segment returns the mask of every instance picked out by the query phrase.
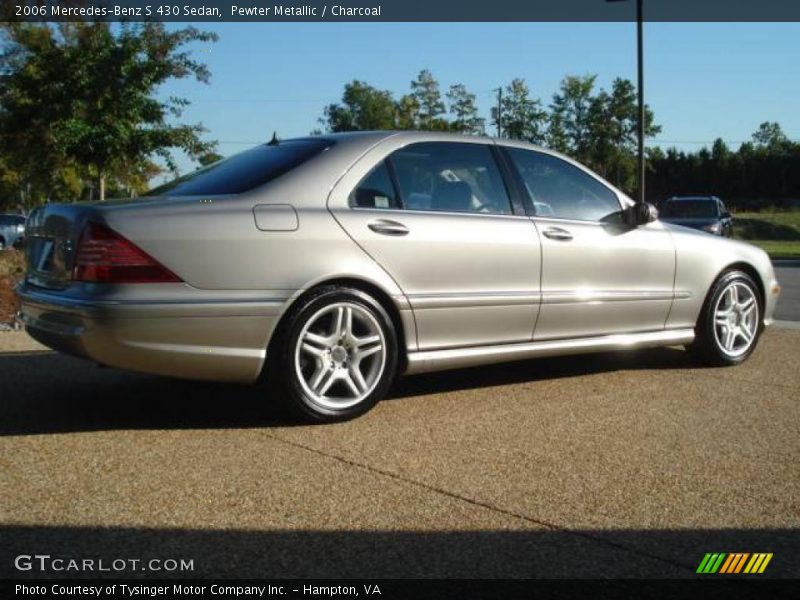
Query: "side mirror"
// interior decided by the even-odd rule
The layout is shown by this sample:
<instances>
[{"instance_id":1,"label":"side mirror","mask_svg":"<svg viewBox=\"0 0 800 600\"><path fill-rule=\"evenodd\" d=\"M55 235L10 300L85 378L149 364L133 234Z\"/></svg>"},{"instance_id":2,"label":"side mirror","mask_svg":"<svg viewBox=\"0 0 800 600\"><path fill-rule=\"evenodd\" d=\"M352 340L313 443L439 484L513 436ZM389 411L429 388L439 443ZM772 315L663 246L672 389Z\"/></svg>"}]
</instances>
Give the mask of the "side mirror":
<instances>
[{"instance_id":1,"label":"side mirror","mask_svg":"<svg viewBox=\"0 0 800 600\"><path fill-rule=\"evenodd\" d=\"M724 211L721 216L723 217L721 218L731 218L731 213L728 211Z\"/></svg>"},{"instance_id":2,"label":"side mirror","mask_svg":"<svg viewBox=\"0 0 800 600\"><path fill-rule=\"evenodd\" d=\"M652 222L658 219L658 211L654 205L646 202L645 203L637 202L624 210L625 220L628 225L636 227Z\"/></svg>"}]
</instances>

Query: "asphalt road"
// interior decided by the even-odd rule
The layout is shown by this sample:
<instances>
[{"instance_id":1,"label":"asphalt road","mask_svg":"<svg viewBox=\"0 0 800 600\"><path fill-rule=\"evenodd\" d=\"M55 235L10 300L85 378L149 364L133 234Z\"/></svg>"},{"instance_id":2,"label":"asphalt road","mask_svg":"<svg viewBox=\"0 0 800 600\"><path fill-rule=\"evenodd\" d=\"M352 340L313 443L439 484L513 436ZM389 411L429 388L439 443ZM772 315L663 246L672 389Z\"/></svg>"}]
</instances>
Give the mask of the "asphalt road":
<instances>
[{"instance_id":1,"label":"asphalt road","mask_svg":"<svg viewBox=\"0 0 800 600\"><path fill-rule=\"evenodd\" d=\"M681 349L657 349L636 354L598 355L532 361L409 378L398 384L391 398L357 421L330 426L293 426L276 418L258 388L183 382L99 368L73 358L37 351L24 334L0 334L0 577L20 576L11 566L14 555L36 552L68 557L192 559L197 577L691 577L705 552L774 552L765 576L800 576L800 372L797 368L800 332L771 330L748 363L729 369L694 369Z\"/></svg>"},{"instance_id":2,"label":"asphalt road","mask_svg":"<svg viewBox=\"0 0 800 600\"><path fill-rule=\"evenodd\" d=\"M782 293L775 314L775 318L781 320L796 321L800 321L800 260L793 261L775 261L774 266L777 278L782 287Z\"/></svg>"}]
</instances>

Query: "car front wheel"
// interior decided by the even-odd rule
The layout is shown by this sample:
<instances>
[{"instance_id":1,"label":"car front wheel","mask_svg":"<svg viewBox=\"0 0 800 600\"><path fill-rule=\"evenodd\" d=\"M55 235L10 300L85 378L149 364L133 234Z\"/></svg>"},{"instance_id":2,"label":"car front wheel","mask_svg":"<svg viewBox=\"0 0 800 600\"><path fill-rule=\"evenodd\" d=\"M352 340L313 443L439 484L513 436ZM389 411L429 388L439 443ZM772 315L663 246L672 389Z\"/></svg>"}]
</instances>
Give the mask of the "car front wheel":
<instances>
[{"instance_id":1,"label":"car front wheel","mask_svg":"<svg viewBox=\"0 0 800 600\"><path fill-rule=\"evenodd\" d=\"M761 306L758 288L753 280L747 273L737 270L732 270L723 274L715 283L706 301L696 328L696 340L689 348L703 363L721 366L738 364L746 360L756 347L761 331Z\"/></svg>"},{"instance_id":2,"label":"car front wheel","mask_svg":"<svg viewBox=\"0 0 800 600\"><path fill-rule=\"evenodd\" d=\"M279 372L273 374L281 379L281 398L285 407L304 420L327 422L349 419L364 413L374 406L387 392L396 374L398 353L397 336L390 318L383 307L374 298L358 289L339 286L326 286L313 292L296 306L287 317L285 333L280 343Z\"/></svg>"}]
</instances>

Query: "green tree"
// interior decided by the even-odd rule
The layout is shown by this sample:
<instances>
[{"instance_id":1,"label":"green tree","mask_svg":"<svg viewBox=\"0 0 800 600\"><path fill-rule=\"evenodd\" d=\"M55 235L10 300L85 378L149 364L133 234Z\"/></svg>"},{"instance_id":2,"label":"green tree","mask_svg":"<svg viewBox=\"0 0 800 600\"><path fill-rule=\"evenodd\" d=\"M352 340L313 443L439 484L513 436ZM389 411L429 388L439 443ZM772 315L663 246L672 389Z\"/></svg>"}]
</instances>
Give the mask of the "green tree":
<instances>
[{"instance_id":1,"label":"green tree","mask_svg":"<svg viewBox=\"0 0 800 600\"><path fill-rule=\"evenodd\" d=\"M197 159L200 166L207 166L216 162L222 160L223 156L220 154L212 150L205 153L201 155Z\"/></svg>"},{"instance_id":2,"label":"green tree","mask_svg":"<svg viewBox=\"0 0 800 600\"><path fill-rule=\"evenodd\" d=\"M405 130L411 130L416 129L418 124L420 107L416 98L411 95L404 95L399 100L396 107L396 125L398 129Z\"/></svg>"},{"instance_id":3,"label":"green tree","mask_svg":"<svg viewBox=\"0 0 800 600\"><path fill-rule=\"evenodd\" d=\"M420 72L416 80L411 82L411 95L416 101L419 107L417 118L417 128L424 130L448 130L448 122L442 117L445 113L445 105L442 99L438 82L426 68Z\"/></svg>"},{"instance_id":4,"label":"green tree","mask_svg":"<svg viewBox=\"0 0 800 600\"><path fill-rule=\"evenodd\" d=\"M476 95L469 92L464 84L454 84L449 89L446 95L449 103L449 112L455 116L450 125L453 131L466 134L483 135L485 132L485 119L478 116L478 109L476 103Z\"/></svg>"},{"instance_id":5,"label":"green tree","mask_svg":"<svg viewBox=\"0 0 800 600\"><path fill-rule=\"evenodd\" d=\"M592 132L591 111L592 96L596 75L580 76L566 76L560 84L559 91L554 94L551 106L551 112L557 132L550 131L550 139L557 140L560 146L559 150L564 151L578 160L587 162L590 158L590 149Z\"/></svg>"},{"instance_id":6,"label":"green tree","mask_svg":"<svg viewBox=\"0 0 800 600\"><path fill-rule=\"evenodd\" d=\"M0 54L0 153L3 157L4 180L17 183L19 193L19 202L27 206L51 197L64 187L64 179L72 181L75 168L57 147L52 125L63 115L63 107L68 101L66 90L60 80L53 76L53 72L64 72L68 67L49 27L29 24L8 23L1 25L2 47Z\"/></svg>"},{"instance_id":7,"label":"green tree","mask_svg":"<svg viewBox=\"0 0 800 600\"><path fill-rule=\"evenodd\" d=\"M623 189L632 190L636 185L636 158L638 146L638 106L635 86L627 79L617 78L613 81L610 93L602 90L590 100L588 119L590 134L588 149L588 163ZM655 124L653 111L645 104L645 137L653 137L661 131L661 127Z\"/></svg>"},{"instance_id":8,"label":"green tree","mask_svg":"<svg viewBox=\"0 0 800 600\"><path fill-rule=\"evenodd\" d=\"M16 156L29 152L44 155L45 164L22 166L32 180L48 179L42 172L49 170L52 174L45 186L50 190L57 186L53 177L73 169L98 181L100 199L104 199L107 179L133 177L147 169L153 157L159 157L174 171L173 149L179 149L196 158L214 145L200 138L204 130L200 124L188 125L176 123L189 101L175 96L164 100L156 98L157 88L169 80L193 77L202 82L208 82L209 73L205 65L192 59L185 47L188 43L216 41L216 35L189 27L168 32L162 23L123 23L112 28L109 23L78 22L57 25L14 23L6 24L3 55L0 59L0 129L6 142L23 144L16 152L5 152ZM41 151L34 148L37 139L43 143Z\"/></svg>"},{"instance_id":9,"label":"green tree","mask_svg":"<svg viewBox=\"0 0 800 600\"><path fill-rule=\"evenodd\" d=\"M324 109L324 118L319 122L326 127L329 132L339 132L363 130L385 130L394 128L396 108L391 92L377 89L360 80L355 80L345 85L341 103L331 104Z\"/></svg>"},{"instance_id":10,"label":"green tree","mask_svg":"<svg viewBox=\"0 0 800 600\"><path fill-rule=\"evenodd\" d=\"M780 153L789 150L791 144L780 126L777 122L764 122L759 125L758 130L752 134L752 138L758 149L773 153Z\"/></svg>"},{"instance_id":11,"label":"green tree","mask_svg":"<svg viewBox=\"0 0 800 600\"><path fill-rule=\"evenodd\" d=\"M547 113L543 110L540 99L530 97L530 91L524 79L516 78L505 88L500 106L501 110L501 137L526 141L533 143L544 143L547 120ZM495 115L495 125L497 116Z\"/></svg>"},{"instance_id":12,"label":"green tree","mask_svg":"<svg viewBox=\"0 0 800 600\"><path fill-rule=\"evenodd\" d=\"M555 111L551 108L548 117L547 129L545 133L545 144L552 149L565 154L570 151L567 135L565 128L563 114L559 111Z\"/></svg>"},{"instance_id":13,"label":"green tree","mask_svg":"<svg viewBox=\"0 0 800 600\"><path fill-rule=\"evenodd\" d=\"M780 206L800 196L800 145L788 139L778 124L766 122L753 135L753 141L741 144L738 150L732 151L722 139L715 140L710 148L704 147L692 153L680 152L673 148L667 150L666 154L651 157L653 172L648 182L649 189L663 198L672 195L701 194L714 194L723 197L729 206L750 209L771 205Z\"/></svg>"}]
</instances>

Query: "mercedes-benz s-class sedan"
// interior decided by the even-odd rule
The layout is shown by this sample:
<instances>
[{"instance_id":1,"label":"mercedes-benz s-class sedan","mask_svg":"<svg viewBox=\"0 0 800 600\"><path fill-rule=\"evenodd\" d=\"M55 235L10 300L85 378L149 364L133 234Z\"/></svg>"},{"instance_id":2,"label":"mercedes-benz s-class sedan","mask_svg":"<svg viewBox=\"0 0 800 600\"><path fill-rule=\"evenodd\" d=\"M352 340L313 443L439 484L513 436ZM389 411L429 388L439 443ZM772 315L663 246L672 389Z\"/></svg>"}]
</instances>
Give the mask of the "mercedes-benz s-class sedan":
<instances>
[{"instance_id":1,"label":"mercedes-benz s-class sedan","mask_svg":"<svg viewBox=\"0 0 800 600\"><path fill-rule=\"evenodd\" d=\"M740 364L755 348L764 325L770 324L780 288L767 255L754 246L659 222L651 205L637 204L586 168L563 156L523 143L447 134L411 132L367 132L275 141L238 154L151 191L147 198L89 204L50 204L36 210L28 220L29 272L19 288L24 322L32 336L50 347L115 367L177 377L263 384L266 400L274 399L308 420L329 421L361 415L385 395L397 375L543 356L664 345L686 345L700 360L717 365Z\"/></svg>"}]
</instances>

